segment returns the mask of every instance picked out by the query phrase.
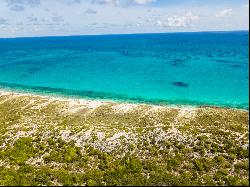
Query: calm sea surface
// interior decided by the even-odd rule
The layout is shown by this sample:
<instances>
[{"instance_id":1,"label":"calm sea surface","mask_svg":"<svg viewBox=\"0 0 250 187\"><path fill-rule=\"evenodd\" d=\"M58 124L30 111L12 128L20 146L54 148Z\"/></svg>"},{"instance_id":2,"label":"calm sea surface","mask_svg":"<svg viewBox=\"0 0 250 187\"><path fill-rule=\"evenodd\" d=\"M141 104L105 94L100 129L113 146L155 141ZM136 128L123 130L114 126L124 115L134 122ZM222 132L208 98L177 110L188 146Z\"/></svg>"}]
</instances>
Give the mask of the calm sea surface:
<instances>
[{"instance_id":1,"label":"calm sea surface","mask_svg":"<svg viewBox=\"0 0 250 187\"><path fill-rule=\"evenodd\" d=\"M213 105L248 109L249 101L249 62L248 43L249 32L203 32L199 33L183 33L128 35L79 36L65 37L24 38L6 39L0 39L0 88L51 94L88 98L107 99L164 104Z\"/></svg>"}]
</instances>

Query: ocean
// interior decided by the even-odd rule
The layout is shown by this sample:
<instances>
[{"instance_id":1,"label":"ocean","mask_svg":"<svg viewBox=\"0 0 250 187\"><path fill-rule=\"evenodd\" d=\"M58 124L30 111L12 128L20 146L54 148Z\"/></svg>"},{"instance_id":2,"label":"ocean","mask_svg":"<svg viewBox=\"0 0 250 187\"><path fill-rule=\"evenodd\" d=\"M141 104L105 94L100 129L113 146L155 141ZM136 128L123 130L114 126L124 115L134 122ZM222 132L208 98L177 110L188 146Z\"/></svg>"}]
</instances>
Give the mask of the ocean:
<instances>
[{"instance_id":1,"label":"ocean","mask_svg":"<svg viewBox=\"0 0 250 187\"><path fill-rule=\"evenodd\" d=\"M202 106L207 105L249 109L249 31L240 31L238 32L208 32L186 33L142 34L85 36L49 37L19 38L0 39L0 88L27 92L58 95L80 98L105 99L111 100L146 103Z\"/></svg>"}]
</instances>

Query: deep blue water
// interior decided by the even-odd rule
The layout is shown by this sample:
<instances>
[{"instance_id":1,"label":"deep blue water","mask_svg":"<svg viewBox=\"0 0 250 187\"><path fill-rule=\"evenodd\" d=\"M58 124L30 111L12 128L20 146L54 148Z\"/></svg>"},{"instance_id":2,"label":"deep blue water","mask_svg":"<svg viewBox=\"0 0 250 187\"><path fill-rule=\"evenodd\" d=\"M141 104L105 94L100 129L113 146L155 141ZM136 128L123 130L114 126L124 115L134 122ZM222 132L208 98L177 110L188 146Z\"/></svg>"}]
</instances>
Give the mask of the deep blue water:
<instances>
[{"instance_id":1,"label":"deep blue water","mask_svg":"<svg viewBox=\"0 0 250 187\"><path fill-rule=\"evenodd\" d=\"M242 108L248 109L249 101L249 62L248 43L249 32L217 32L183 33L154 34L85 36L55 37L0 39L0 87L10 89L35 92L59 94L80 97L96 98L167 104L211 105Z\"/></svg>"}]
</instances>

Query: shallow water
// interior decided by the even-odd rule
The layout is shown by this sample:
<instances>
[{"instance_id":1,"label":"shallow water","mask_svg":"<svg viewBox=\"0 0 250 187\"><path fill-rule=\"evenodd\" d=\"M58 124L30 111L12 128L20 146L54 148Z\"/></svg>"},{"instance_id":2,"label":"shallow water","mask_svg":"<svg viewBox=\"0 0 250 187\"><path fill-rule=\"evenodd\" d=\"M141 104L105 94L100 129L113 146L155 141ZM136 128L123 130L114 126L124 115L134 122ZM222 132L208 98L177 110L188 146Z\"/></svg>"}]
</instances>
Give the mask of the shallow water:
<instances>
[{"instance_id":1,"label":"shallow water","mask_svg":"<svg viewBox=\"0 0 250 187\"><path fill-rule=\"evenodd\" d=\"M200 33L182 33L160 34L125 35L82 36L64 37L23 38L9 39L0 39L0 87L34 92L49 93L83 97L109 99L142 102L173 104L210 105L244 108L248 109L249 101L249 75L248 32L204 32Z\"/></svg>"}]
</instances>

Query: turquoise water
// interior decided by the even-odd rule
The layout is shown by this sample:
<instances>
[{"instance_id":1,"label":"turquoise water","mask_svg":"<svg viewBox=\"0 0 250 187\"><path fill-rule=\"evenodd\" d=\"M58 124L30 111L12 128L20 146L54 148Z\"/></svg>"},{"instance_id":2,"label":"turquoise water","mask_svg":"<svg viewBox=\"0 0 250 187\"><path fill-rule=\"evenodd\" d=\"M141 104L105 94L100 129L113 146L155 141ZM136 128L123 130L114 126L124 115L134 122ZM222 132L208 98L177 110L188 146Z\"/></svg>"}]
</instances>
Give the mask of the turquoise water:
<instances>
[{"instance_id":1,"label":"turquoise water","mask_svg":"<svg viewBox=\"0 0 250 187\"><path fill-rule=\"evenodd\" d=\"M0 39L0 88L52 94L58 94L68 96L121 100L162 104L213 105L248 109L249 101L249 53L248 32L203 32L199 33L180 33L158 34L83 36L28 38Z\"/></svg>"}]
</instances>

